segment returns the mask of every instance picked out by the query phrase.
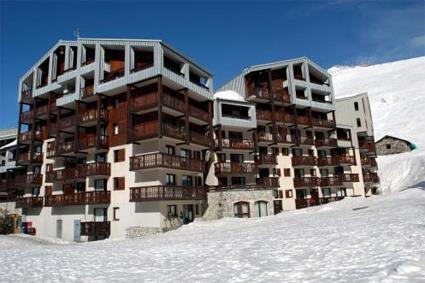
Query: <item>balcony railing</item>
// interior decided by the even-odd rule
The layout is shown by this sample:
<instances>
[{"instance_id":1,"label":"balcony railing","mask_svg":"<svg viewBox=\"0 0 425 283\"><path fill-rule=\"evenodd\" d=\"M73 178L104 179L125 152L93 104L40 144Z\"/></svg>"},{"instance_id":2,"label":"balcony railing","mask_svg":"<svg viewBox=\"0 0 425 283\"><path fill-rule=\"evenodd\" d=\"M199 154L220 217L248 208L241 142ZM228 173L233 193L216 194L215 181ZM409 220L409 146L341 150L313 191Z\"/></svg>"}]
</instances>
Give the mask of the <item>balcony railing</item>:
<instances>
[{"instance_id":1,"label":"balcony railing","mask_svg":"<svg viewBox=\"0 0 425 283\"><path fill-rule=\"evenodd\" d=\"M276 155L268 154L263 154L259 155L256 155L254 159L256 164L259 165L276 165L277 163L277 159Z\"/></svg>"},{"instance_id":2,"label":"balcony railing","mask_svg":"<svg viewBox=\"0 0 425 283\"><path fill-rule=\"evenodd\" d=\"M205 165L202 160L187 158L158 152L158 153L145 154L143 155L130 157L130 171L153 168L169 168L185 170L192 171L203 172Z\"/></svg>"},{"instance_id":3,"label":"balcony railing","mask_svg":"<svg viewBox=\"0 0 425 283\"><path fill-rule=\"evenodd\" d=\"M379 176L375 173L370 173L368 174L364 174L363 177L363 181L369 183L379 183L380 181Z\"/></svg>"},{"instance_id":4,"label":"balcony railing","mask_svg":"<svg viewBox=\"0 0 425 283\"><path fill-rule=\"evenodd\" d=\"M80 236L84 236L94 237L99 238L97 237L108 238L110 235L110 222L108 221L105 221L101 222L81 222Z\"/></svg>"},{"instance_id":5,"label":"balcony railing","mask_svg":"<svg viewBox=\"0 0 425 283\"><path fill-rule=\"evenodd\" d=\"M337 155L335 156L331 156L331 157L333 160L333 162L337 162L339 164L348 164L353 165L355 164L355 160L353 156L345 155Z\"/></svg>"},{"instance_id":6,"label":"balcony railing","mask_svg":"<svg viewBox=\"0 0 425 283\"><path fill-rule=\"evenodd\" d=\"M297 116L296 121L298 124L309 125L311 124L311 120L310 117L306 116Z\"/></svg>"},{"instance_id":7,"label":"balcony railing","mask_svg":"<svg viewBox=\"0 0 425 283\"><path fill-rule=\"evenodd\" d=\"M331 128L335 128L336 124L335 125L335 121L325 119L315 118L313 116L312 120L311 118L313 126L322 127Z\"/></svg>"},{"instance_id":8,"label":"balcony railing","mask_svg":"<svg viewBox=\"0 0 425 283\"><path fill-rule=\"evenodd\" d=\"M99 112L98 111L97 109L91 109L83 112L79 113L79 120L80 124L83 124L99 120L106 121L108 117L108 113L107 110L101 108ZM98 113L100 114L99 116Z\"/></svg>"},{"instance_id":9,"label":"balcony railing","mask_svg":"<svg viewBox=\"0 0 425 283\"><path fill-rule=\"evenodd\" d=\"M315 142L316 147L337 147L337 139L329 138L331 139L316 139Z\"/></svg>"},{"instance_id":10,"label":"balcony railing","mask_svg":"<svg viewBox=\"0 0 425 283\"><path fill-rule=\"evenodd\" d=\"M48 114L48 110L49 108L48 104L44 104L46 105L38 106L36 108L36 117L38 117L43 116Z\"/></svg>"},{"instance_id":11,"label":"balcony railing","mask_svg":"<svg viewBox=\"0 0 425 283\"><path fill-rule=\"evenodd\" d=\"M75 193L69 194L51 195L45 197L45 206L52 207L57 207L79 205L105 204L110 204L110 191L93 191L89 192Z\"/></svg>"},{"instance_id":12,"label":"balcony railing","mask_svg":"<svg viewBox=\"0 0 425 283\"><path fill-rule=\"evenodd\" d=\"M27 122L31 121L34 117L34 111L30 110L22 112L20 117L22 122Z\"/></svg>"},{"instance_id":13,"label":"balcony railing","mask_svg":"<svg viewBox=\"0 0 425 283\"><path fill-rule=\"evenodd\" d=\"M194 117L195 118L199 119L206 122L210 122L210 116L208 112L201 109L195 106L191 105L189 105L189 112L190 116Z\"/></svg>"},{"instance_id":14,"label":"balcony railing","mask_svg":"<svg viewBox=\"0 0 425 283\"><path fill-rule=\"evenodd\" d=\"M185 140L186 133L185 132L185 127L183 126L178 126L167 123L162 123L162 127L163 135L174 138L182 140Z\"/></svg>"},{"instance_id":15,"label":"balcony railing","mask_svg":"<svg viewBox=\"0 0 425 283\"><path fill-rule=\"evenodd\" d=\"M74 148L74 141L66 141L68 142L63 142L59 143L57 153L58 154L60 155L61 154L73 153L75 151Z\"/></svg>"},{"instance_id":16,"label":"balcony railing","mask_svg":"<svg viewBox=\"0 0 425 283\"><path fill-rule=\"evenodd\" d=\"M53 142L48 142L47 145L47 152L46 156L47 158L51 158L55 156L56 154L55 150L56 148L55 141L51 141Z\"/></svg>"},{"instance_id":17,"label":"balcony railing","mask_svg":"<svg viewBox=\"0 0 425 283\"><path fill-rule=\"evenodd\" d=\"M20 142L24 143L25 142L31 142L29 141L34 140L41 141L42 139L42 135L41 131L37 131L33 132L34 131L30 131L26 132L20 133L19 138L20 138Z\"/></svg>"},{"instance_id":18,"label":"balcony railing","mask_svg":"<svg viewBox=\"0 0 425 283\"><path fill-rule=\"evenodd\" d=\"M305 208L318 205L325 204L332 202L338 201L344 199L344 197L323 197L325 198L312 199L314 198L306 199L295 199L296 206L296 210L297 209Z\"/></svg>"},{"instance_id":19,"label":"balcony railing","mask_svg":"<svg viewBox=\"0 0 425 283\"><path fill-rule=\"evenodd\" d=\"M52 171L46 171L46 182L62 182L66 180L79 179L85 178L91 176L110 176L110 163L104 162L93 162L95 163L81 164L74 167L69 167L64 169Z\"/></svg>"},{"instance_id":20,"label":"balcony railing","mask_svg":"<svg viewBox=\"0 0 425 283\"><path fill-rule=\"evenodd\" d=\"M86 135L79 138L79 149L83 150L87 149L94 148L98 145L99 148L108 148L108 136L104 135L100 135L99 137L98 144L97 143L97 136L95 135Z\"/></svg>"},{"instance_id":21,"label":"balcony railing","mask_svg":"<svg viewBox=\"0 0 425 283\"><path fill-rule=\"evenodd\" d=\"M87 177L88 176L109 176L110 174L110 163L106 162L92 162L94 163L89 163L81 166L85 168Z\"/></svg>"},{"instance_id":22,"label":"balcony railing","mask_svg":"<svg viewBox=\"0 0 425 283\"><path fill-rule=\"evenodd\" d=\"M342 182L359 182L359 175L354 173L345 173L343 174L339 174L338 177Z\"/></svg>"},{"instance_id":23,"label":"balcony railing","mask_svg":"<svg viewBox=\"0 0 425 283\"><path fill-rule=\"evenodd\" d=\"M162 95L162 99L163 105L178 111L184 113L185 111L185 102L182 100L172 95L167 93L163 93Z\"/></svg>"},{"instance_id":24,"label":"balcony railing","mask_svg":"<svg viewBox=\"0 0 425 283\"><path fill-rule=\"evenodd\" d=\"M264 177L260 179L257 184L258 186L262 186L272 188L276 188L280 187L279 182L279 177Z\"/></svg>"},{"instance_id":25,"label":"balcony railing","mask_svg":"<svg viewBox=\"0 0 425 283\"><path fill-rule=\"evenodd\" d=\"M116 79L124 76L125 70L125 68L118 68L114 70L113 70L105 75L103 79L102 81L101 79L101 83L105 83Z\"/></svg>"},{"instance_id":26,"label":"balcony railing","mask_svg":"<svg viewBox=\"0 0 425 283\"><path fill-rule=\"evenodd\" d=\"M342 182L339 177L333 176L335 177L321 177L320 180L320 186L324 187L331 186L338 186L342 185Z\"/></svg>"},{"instance_id":27,"label":"balcony railing","mask_svg":"<svg viewBox=\"0 0 425 283\"><path fill-rule=\"evenodd\" d=\"M294 185L294 187L315 187L320 185L320 178L316 177L296 177L293 179Z\"/></svg>"},{"instance_id":28,"label":"balcony railing","mask_svg":"<svg viewBox=\"0 0 425 283\"><path fill-rule=\"evenodd\" d=\"M39 208L43 206L43 197L20 197L15 200L16 202L16 208Z\"/></svg>"},{"instance_id":29,"label":"balcony railing","mask_svg":"<svg viewBox=\"0 0 425 283\"><path fill-rule=\"evenodd\" d=\"M370 153L375 153L376 151L375 145L373 141L365 140L367 141L361 141L359 144L359 146L360 150L364 151L368 151Z\"/></svg>"},{"instance_id":30,"label":"balcony railing","mask_svg":"<svg viewBox=\"0 0 425 283\"><path fill-rule=\"evenodd\" d=\"M28 152L24 152L26 153L20 153L18 156L18 163L42 163L43 161L43 153L39 152L34 152L32 157L30 161L30 153Z\"/></svg>"},{"instance_id":31,"label":"balcony railing","mask_svg":"<svg viewBox=\"0 0 425 283\"><path fill-rule=\"evenodd\" d=\"M75 127L76 123L75 122L75 116L73 115L72 115L65 117L61 117L59 121L59 125L60 129L67 129L73 127Z\"/></svg>"},{"instance_id":32,"label":"balcony railing","mask_svg":"<svg viewBox=\"0 0 425 283\"><path fill-rule=\"evenodd\" d=\"M293 156L292 159L292 165L295 166L313 166L317 165L317 158L314 156Z\"/></svg>"},{"instance_id":33,"label":"balcony railing","mask_svg":"<svg viewBox=\"0 0 425 283\"><path fill-rule=\"evenodd\" d=\"M206 200L208 188L204 187L189 187L170 185L161 185L159 186L154 186L138 187L130 188L130 201L133 202L153 201L168 200Z\"/></svg>"},{"instance_id":34,"label":"balcony railing","mask_svg":"<svg viewBox=\"0 0 425 283\"><path fill-rule=\"evenodd\" d=\"M210 144L210 140L209 136L208 136L204 134L193 131L190 131L191 142L202 145L207 146L211 145Z\"/></svg>"},{"instance_id":35,"label":"balcony railing","mask_svg":"<svg viewBox=\"0 0 425 283\"><path fill-rule=\"evenodd\" d=\"M338 166L339 164L339 163L338 159L333 158L329 157L319 157L318 160L318 165L319 167L324 166Z\"/></svg>"},{"instance_id":36,"label":"balcony railing","mask_svg":"<svg viewBox=\"0 0 425 283\"><path fill-rule=\"evenodd\" d=\"M132 101L131 108L132 106L132 111L136 111L135 112L148 109L153 108L158 106L158 95L157 91L152 93L144 94L133 98Z\"/></svg>"},{"instance_id":37,"label":"balcony railing","mask_svg":"<svg viewBox=\"0 0 425 283\"><path fill-rule=\"evenodd\" d=\"M215 166L215 175L232 174L256 174L257 170L256 164L254 163L238 163L224 162L220 162L222 163L217 163L213 166Z\"/></svg>"},{"instance_id":38,"label":"balcony railing","mask_svg":"<svg viewBox=\"0 0 425 283\"><path fill-rule=\"evenodd\" d=\"M15 180L16 184L31 186L32 185L37 186L41 186L42 182L42 174L30 173L32 174L25 174L16 176Z\"/></svg>"},{"instance_id":39,"label":"balcony railing","mask_svg":"<svg viewBox=\"0 0 425 283\"><path fill-rule=\"evenodd\" d=\"M239 149L244 150L253 150L254 148L254 144L253 140L245 139L240 140L234 139L222 139L222 143L221 144L223 148ZM216 140L216 143L218 143L218 140Z\"/></svg>"}]
</instances>

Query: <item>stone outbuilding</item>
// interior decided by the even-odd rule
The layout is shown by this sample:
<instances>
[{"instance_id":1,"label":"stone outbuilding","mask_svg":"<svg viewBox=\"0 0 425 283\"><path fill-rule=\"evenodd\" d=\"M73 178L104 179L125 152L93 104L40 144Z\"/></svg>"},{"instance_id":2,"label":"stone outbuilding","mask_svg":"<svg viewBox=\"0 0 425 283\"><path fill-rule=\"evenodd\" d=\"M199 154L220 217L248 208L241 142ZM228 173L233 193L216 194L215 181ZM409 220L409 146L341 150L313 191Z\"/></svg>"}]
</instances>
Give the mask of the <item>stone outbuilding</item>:
<instances>
[{"instance_id":1,"label":"stone outbuilding","mask_svg":"<svg viewBox=\"0 0 425 283\"><path fill-rule=\"evenodd\" d=\"M386 135L375 143L377 154L378 155L384 155L397 154L411 151L415 149L415 145L410 142L406 140L391 136L387 135Z\"/></svg>"}]
</instances>

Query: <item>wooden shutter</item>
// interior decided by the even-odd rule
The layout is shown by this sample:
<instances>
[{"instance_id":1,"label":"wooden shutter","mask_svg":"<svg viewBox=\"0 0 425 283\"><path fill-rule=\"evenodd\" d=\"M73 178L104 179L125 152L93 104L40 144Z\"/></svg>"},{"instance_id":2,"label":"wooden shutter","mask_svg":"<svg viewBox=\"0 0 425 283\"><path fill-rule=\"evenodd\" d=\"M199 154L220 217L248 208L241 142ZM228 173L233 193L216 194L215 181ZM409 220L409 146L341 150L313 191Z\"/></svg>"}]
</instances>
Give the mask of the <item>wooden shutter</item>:
<instances>
[{"instance_id":1,"label":"wooden shutter","mask_svg":"<svg viewBox=\"0 0 425 283\"><path fill-rule=\"evenodd\" d=\"M45 186L45 196L51 196L52 194L52 190L53 190L52 186Z\"/></svg>"}]
</instances>

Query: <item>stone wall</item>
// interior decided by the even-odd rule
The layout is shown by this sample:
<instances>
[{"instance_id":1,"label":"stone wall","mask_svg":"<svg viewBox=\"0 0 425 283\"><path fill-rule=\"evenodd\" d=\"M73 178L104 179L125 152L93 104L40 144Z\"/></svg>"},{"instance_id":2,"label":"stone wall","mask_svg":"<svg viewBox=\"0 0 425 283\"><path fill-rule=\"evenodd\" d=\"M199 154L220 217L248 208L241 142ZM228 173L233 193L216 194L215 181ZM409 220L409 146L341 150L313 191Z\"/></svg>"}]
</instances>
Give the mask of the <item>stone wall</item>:
<instances>
[{"instance_id":1,"label":"stone wall","mask_svg":"<svg viewBox=\"0 0 425 283\"><path fill-rule=\"evenodd\" d=\"M397 154L411 151L411 150L408 143L404 141L398 139L390 138L392 137L387 137L383 139L376 143L376 147L377 155L384 155ZM391 145L389 149L388 150L387 145Z\"/></svg>"},{"instance_id":2,"label":"stone wall","mask_svg":"<svg viewBox=\"0 0 425 283\"><path fill-rule=\"evenodd\" d=\"M144 237L160 233L166 232L177 229L178 228L182 225L180 219L177 217L170 217L165 220L165 222L166 222L164 227L150 227L134 226L126 228L126 232L125 237L131 239L137 238Z\"/></svg>"},{"instance_id":3,"label":"stone wall","mask_svg":"<svg viewBox=\"0 0 425 283\"><path fill-rule=\"evenodd\" d=\"M208 208L203 217L206 221L207 220L217 219L225 217L234 217L234 203L242 201L249 203L250 207L250 217L254 217L254 206L255 202L260 201L266 201L267 203L268 215L274 215L273 198L273 190L235 190L221 191L214 191L208 193Z\"/></svg>"}]
</instances>

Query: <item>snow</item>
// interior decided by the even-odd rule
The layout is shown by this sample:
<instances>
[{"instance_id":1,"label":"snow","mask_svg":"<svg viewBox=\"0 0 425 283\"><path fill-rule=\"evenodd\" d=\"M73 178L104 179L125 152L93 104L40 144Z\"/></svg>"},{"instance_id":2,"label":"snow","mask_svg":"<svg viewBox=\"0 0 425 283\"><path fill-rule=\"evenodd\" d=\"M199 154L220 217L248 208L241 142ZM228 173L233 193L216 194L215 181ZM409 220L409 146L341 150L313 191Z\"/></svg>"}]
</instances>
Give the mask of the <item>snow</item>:
<instances>
[{"instance_id":1,"label":"snow","mask_svg":"<svg viewBox=\"0 0 425 283\"><path fill-rule=\"evenodd\" d=\"M398 137L409 141L417 145L418 149L410 153L388 156L382 156L378 158L379 173L381 180L381 191L385 193L397 191L421 184L425 184L425 130L423 114L425 107L425 57L420 57L388 63L366 66L335 66L328 70L333 76L333 83L336 97L338 98L355 95L361 93L368 92L374 124L375 141L386 135Z\"/></svg>"},{"instance_id":2,"label":"snow","mask_svg":"<svg viewBox=\"0 0 425 283\"><path fill-rule=\"evenodd\" d=\"M185 282L239 282L243 281L280 282L330 282L407 282L419 282L425 279L425 189L408 189L400 193L369 198L352 198L329 204L257 219L225 219L213 221L200 221L171 232L138 240L102 241L80 244L58 244L47 242L32 241L28 237L24 240L15 236L0 236L0 277L2 282L69 282L73 281L96 282L112 281Z\"/></svg>"},{"instance_id":3,"label":"snow","mask_svg":"<svg viewBox=\"0 0 425 283\"><path fill-rule=\"evenodd\" d=\"M221 99L234 101L245 102L245 100L238 92L231 90L227 90L225 91L221 91L217 92L214 94L214 98L218 98Z\"/></svg>"}]
</instances>

